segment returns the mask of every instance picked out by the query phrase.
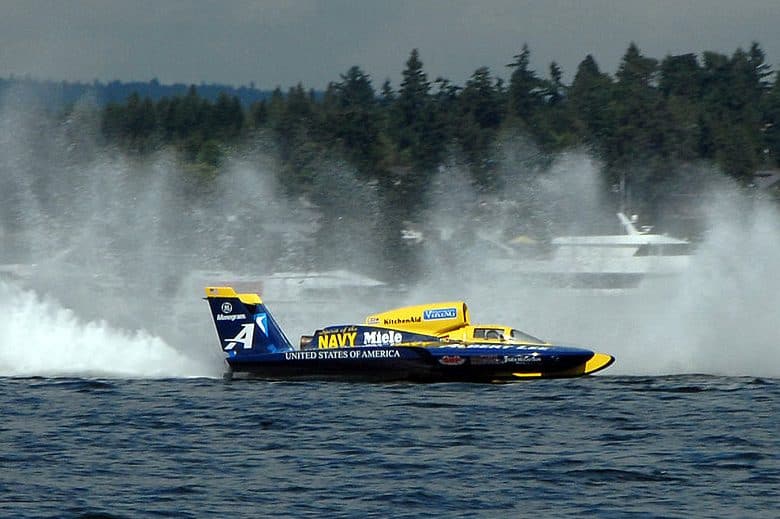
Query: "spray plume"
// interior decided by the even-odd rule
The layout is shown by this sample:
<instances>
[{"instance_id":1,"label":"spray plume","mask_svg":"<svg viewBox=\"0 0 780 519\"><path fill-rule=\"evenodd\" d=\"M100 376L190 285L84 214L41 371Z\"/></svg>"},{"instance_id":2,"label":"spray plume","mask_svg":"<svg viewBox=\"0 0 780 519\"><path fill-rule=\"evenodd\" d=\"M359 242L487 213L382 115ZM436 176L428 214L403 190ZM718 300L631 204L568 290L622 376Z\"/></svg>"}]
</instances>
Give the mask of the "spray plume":
<instances>
[{"instance_id":1,"label":"spray plume","mask_svg":"<svg viewBox=\"0 0 780 519\"><path fill-rule=\"evenodd\" d=\"M183 169L165 153L146 159L132 159L97 144L98 122L88 101L65 122L54 122L35 110L21 92L11 92L0 104L0 228L2 263L19 264L33 275L0 284L0 324L6 332L0 339L0 375L151 377L219 375L222 365L208 313L200 297L203 284L220 281L219 273L240 271L263 276L278 268L365 268L384 260L368 239L354 241L355 235L376 225L377 193L335 160L318 173L323 199L345 204L343 215L333 210L325 221L313 216L309 202L284 198L275 182L275 163L261 152L231 163L213 180ZM620 294L532 288L522 282L483 271L484 258L491 253L485 245L533 229L540 238L604 227L616 222L611 202L604 201L600 165L584 152L565 153L548 164L527 159L537 153L526 145L508 144L499 168L506 181L499 204L474 189L466 169L454 164L442 169L431 190L430 201L421 213L426 236L424 262L425 279L401 296L359 301L347 294L334 294L326 304L304 299L274 305L274 294L263 295L291 337L330 323L360 320L365 314L391 306L457 298L468 301L475 320L505 322L547 338L615 354L619 359L609 374L644 375L706 373L780 377L780 355L772 323L780 301L780 278L772 270L780 261L780 228L776 206L718 182L710 199L706 233L686 274L670 282L648 283ZM273 227L288 224L293 217L312 226L326 226L312 254L301 249L300 238L287 241L276 239ZM328 179L336 179L340 193L355 192L360 196L333 198Z\"/></svg>"}]
</instances>

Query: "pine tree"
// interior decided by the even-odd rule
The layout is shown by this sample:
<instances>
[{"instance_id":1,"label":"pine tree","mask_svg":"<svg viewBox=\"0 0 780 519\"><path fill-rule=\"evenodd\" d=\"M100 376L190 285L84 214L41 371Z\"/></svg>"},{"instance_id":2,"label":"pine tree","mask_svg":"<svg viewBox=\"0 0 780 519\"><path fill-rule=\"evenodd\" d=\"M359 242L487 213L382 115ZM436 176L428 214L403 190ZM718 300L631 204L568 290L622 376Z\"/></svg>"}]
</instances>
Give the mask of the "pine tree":
<instances>
[{"instance_id":1,"label":"pine tree","mask_svg":"<svg viewBox=\"0 0 780 519\"><path fill-rule=\"evenodd\" d=\"M363 173L373 173L381 156L381 146L379 122L377 114L377 102L370 78L358 66L352 66L347 73L341 76L341 81L331 85L326 96L331 106L326 123L330 132L337 139L347 155Z\"/></svg>"},{"instance_id":2,"label":"pine tree","mask_svg":"<svg viewBox=\"0 0 780 519\"><path fill-rule=\"evenodd\" d=\"M510 78L508 90L509 102L509 113L525 121L530 123L533 117L542 105L542 91L543 83L530 68L530 51L527 44L524 44L520 53L514 56L514 61L506 66L513 70Z\"/></svg>"},{"instance_id":3,"label":"pine tree","mask_svg":"<svg viewBox=\"0 0 780 519\"><path fill-rule=\"evenodd\" d=\"M403 78L394 107L395 118L392 124L392 128L402 160L417 171L416 180L407 179L415 192L421 193L426 183L426 172L436 167L442 158L444 150L443 133L430 93L431 86L424 71L417 49L413 49L403 72Z\"/></svg>"},{"instance_id":4,"label":"pine tree","mask_svg":"<svg viewBox=\"0 0 780 519\"><path fill-rule=\"evenodd\" d=\"M575 119L581 121L581 136L583 141L593 144L601 149L614 133L614 115L610 107L613 94L613 83L609 75L602 73L592 55L588 55L579 65L575 77L569 91L569 98Z\"/></svg>"},{"instance_id":5,"label":"pine tree","mask_svg":"<svg viewBox=\"0 0 780 519\"><path fill-rule=\"evenodd\" d=\"M497 134L505 116L504 111L505 103L497 81L493 79L487 67L480 67L472 75L458 97L459 105L459 121L455 128L461 148L469 162L477 184L482 188L493 189L497 187L497 179L490 159Z\"/></svg>"}]
</instances>

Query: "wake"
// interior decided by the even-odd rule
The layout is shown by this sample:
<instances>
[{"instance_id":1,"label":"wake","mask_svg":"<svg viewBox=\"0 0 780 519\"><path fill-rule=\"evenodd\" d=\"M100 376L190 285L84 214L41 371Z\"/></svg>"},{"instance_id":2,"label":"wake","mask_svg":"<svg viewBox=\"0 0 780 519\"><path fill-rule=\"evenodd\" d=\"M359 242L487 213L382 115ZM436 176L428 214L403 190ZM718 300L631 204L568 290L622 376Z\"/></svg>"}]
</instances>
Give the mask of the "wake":
<instances>
[{"instance_id":1,"label":"wake","mask_svg":"<svg viewBox=\"0 0 780 519\"><path fill-rule=\"evenodd\" d=\"M73 312L54 301L42 298L34 292L6 283L0 283L0 329L4 330L0 338L0 376L13 377L31 377L163 378L196 377L213 377L219 375L219 366L205 360L198 360L182 354L159 337L151 335L142 330L129 331L116 328L103 321L84 321Z\"/></svg>"}]
</instances>

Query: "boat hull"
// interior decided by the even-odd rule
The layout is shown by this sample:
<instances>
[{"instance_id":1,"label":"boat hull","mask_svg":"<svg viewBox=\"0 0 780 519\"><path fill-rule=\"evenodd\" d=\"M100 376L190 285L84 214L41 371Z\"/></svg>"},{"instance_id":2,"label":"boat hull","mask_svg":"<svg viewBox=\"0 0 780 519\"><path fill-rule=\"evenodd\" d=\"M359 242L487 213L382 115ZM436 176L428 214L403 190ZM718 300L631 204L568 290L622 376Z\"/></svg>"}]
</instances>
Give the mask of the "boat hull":
<instances>
[{"instance_id":1,"label":"boat hull","mask_svg":"<svg viewBox=\"0 0 780 519\"><path fill-rule=\"evenodd\" d=\"M510 347L498 348L488 347L407 347L345 348L295 351L257 355L252 358L227 359L230 375L275 380L318 380L444 382L500 382L536 378L566 378L586 375L608 367L615 360L611 356L577 348L559 347L546 347L542 349L530 347Z\"/></svg>"}]
</instances>

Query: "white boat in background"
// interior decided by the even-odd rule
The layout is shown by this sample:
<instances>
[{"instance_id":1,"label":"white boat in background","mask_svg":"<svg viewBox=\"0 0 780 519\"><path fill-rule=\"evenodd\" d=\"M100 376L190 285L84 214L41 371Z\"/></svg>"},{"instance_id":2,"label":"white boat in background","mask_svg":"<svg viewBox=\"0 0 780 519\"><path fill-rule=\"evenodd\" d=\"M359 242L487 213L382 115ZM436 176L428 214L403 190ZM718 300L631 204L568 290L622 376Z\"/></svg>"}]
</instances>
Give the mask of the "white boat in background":
<instances>
[{"instance_id":1,"label":"white boat in background","mask_svg":"<svg viewBox=\"0 0 780 519\"><path fill-rule=\"evenodd\" d=\"M616 213L626 232L618 235L568 236L554 238L550 243L549 252L544 258L527 258L519 254L484 260L488 271L503 277L507 275L532 286L550 286L568 288L591 288L616 289L637 287L645 279L668 277L682 274L689 266L693 248L691 242L662 234L654 233L652 227L636 227L636 217L630 219L622 213Z\"/></svg>"}]
</instances>

